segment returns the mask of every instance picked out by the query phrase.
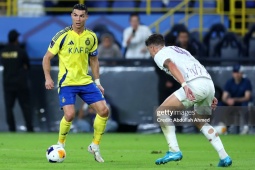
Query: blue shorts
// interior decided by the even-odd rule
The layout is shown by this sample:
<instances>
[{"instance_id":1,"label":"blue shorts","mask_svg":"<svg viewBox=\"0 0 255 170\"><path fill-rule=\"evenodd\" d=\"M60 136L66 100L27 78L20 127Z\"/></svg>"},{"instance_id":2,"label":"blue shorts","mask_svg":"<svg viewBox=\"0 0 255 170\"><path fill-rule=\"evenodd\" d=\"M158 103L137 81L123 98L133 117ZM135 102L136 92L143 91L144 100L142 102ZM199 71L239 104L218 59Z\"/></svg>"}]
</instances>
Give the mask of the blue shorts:
<instances>
[{"instance_id":1,"label":"blue shorts","mask_svg":"<svg viewBox=\"0 0 255 170\"><path fill-rule=\"evenodd\" d=\"M61 108L66 105L76 104L75 103L76 99L76 95L77 95L85 102L89 105L98 101L105 100L104 97L98 87L93 83L90 84L82 86L68 86L60 87L59 94L59 101Z\"/></svg>"}]
</instances>

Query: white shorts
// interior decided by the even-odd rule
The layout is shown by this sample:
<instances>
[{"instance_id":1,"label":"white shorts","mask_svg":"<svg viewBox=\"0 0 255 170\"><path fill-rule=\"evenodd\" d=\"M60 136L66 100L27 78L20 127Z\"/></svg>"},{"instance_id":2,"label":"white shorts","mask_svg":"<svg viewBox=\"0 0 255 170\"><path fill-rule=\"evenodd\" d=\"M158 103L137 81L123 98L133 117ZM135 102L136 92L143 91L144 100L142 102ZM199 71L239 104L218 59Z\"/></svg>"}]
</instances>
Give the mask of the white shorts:
<instances>
[{"instance_id":1,"label":"white shorts","mask_svg":"<svg viewBox=\"0 0 255 170\"><path fill-rule=\"evenodd\" d=\"M212 80L207 78L197 78L187 82L187 84L192 91L195 97L195 100L193 101L189 101L191 100L187 99L184 89L182 87L176 91L175 90L174 94L177 98L185 107L185 108L189 108L193 106L194 106L194 109L198 114L203 115L211 115L212 112L211 107L212 101L214 97L215 92L214 85Z\"/></svg>"}]
</instances>

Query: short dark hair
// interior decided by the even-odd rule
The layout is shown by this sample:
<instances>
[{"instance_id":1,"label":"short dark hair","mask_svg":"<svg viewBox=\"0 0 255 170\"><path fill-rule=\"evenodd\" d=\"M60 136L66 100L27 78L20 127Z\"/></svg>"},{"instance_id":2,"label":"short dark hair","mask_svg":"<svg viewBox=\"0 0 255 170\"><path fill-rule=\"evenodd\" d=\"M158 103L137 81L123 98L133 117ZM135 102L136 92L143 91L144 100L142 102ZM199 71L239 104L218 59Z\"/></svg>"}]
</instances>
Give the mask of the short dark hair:
<instances>
[{"instance_id":1,"label":"short dark hair","mask_svg":"<svg viewBox=\"0 0 255 170\"><path fill-rule=\"evenodd\" d=\"M72 13L74 10L74 9L81 10L85 10L86 15L88 12L87 6L84 4L75 4L73 7Z\"/></svg>"},{"instance_id":2,"label":"short dark hair","mask_svg":"<svg viewBox=\"0 0 255 170\"><path fill-rule=\"evenodd\" d=\"M130 21L132 17L137 17L140 22L140 18L138 14L139 13L131 13L129 19Z\"/></svg>"},{"instance_id":3,"label":"short dark hair","mask_svg":"<svg viewBox=\"0 0 255 170\"><path fill-rule=\"evenodd\" d=\"M155 45L160 45L164 46L165 45L165 41L163 35L155 33L155 34L150 35L145 42L146 46Z\"/></svg>"}]
</instances>

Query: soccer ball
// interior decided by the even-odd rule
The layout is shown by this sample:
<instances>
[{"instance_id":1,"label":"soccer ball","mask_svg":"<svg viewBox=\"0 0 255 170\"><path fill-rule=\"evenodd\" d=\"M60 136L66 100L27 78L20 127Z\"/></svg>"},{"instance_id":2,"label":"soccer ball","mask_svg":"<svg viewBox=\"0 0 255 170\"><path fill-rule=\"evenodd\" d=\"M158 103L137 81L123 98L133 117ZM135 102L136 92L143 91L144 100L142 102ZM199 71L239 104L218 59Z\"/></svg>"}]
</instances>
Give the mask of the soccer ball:
<instances>
[{"instance_id":1,"label":"soccer ball","mask_svg":"<svg viewBox=\"0 0 255 170\"><path fill-rule=\"evenodd\" d=\"M60 163L64 161L66 157L66 153L64 148L58 145L53 145L49 147L46 152L46 156L47 160L51 163Z\"/></svg>"},{"instance_id":2,"label":"soccer ball","mask_svg":"<svg viewBox=\"0 0 255 170\"><path fill-rule=\"evenodd\" d=\"M225 134L227 133L227 129L226 125L222 122L221 122L216 126L214 127L217 132L219 135L224 134Z\"/></svg>"}]
</instances>

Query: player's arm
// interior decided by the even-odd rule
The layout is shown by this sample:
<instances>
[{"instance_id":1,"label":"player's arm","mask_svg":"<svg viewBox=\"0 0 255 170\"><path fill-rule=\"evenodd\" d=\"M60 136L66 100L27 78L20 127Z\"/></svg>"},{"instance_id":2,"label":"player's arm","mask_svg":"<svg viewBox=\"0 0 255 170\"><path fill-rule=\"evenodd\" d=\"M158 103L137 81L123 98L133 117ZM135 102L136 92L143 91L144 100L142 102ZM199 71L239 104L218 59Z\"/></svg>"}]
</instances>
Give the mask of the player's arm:
<instances>
[{"instance_id":1,"label":"player's arm","mask_svg":"<svg viewBox=\"0 0 255 170\"><path fill-rule=\"evenodd\" d=\"M98 57L96 56L91 56L90 59L90 65L92 73L95 83L98 87L102 93L103 95L104 93L104 88L101 86L99 76L100 78L99 73L99 64Z\"/></svg>"},{"instance_id":2,"label":"player's arm","mask_svg":"<svg viewBox=\"0 0 255 170\"><path fill-rule=\"evenodd\" d=\"M195 100L195 98L190 88L188 87L182 74L176 65L173 62L172 63L170 59L166 59L163 66L168 69L171 73L181 85L184 89L187 97L189 100Z\"/></svg>"},{"instance_id":3,"label":"player's arm","mask_svg":"<svg viewBox=\"0 0 255 170\"><path fill-rule=\"evenodd\" d=\"M54 83L52 79L50 74L51 68L51 60L55 55L53 54L49 51L47 51L43 59L43 69L45 77L45 85L46 89L53 89L54 87Z\"/></svg>"},{"instance_id":4,"label":"player's arm","mask_svg":"<svg viewBox=\"0 0 255 170\"><path fill-rule=\"evenodd\" d=\"M168 69L171 73L177 80L180 84L183 84L185 81L182 74L181 73L175 64L173 62L172 63L170 59L166 59L164 63L164 67Z\"/></svg>"}]
</instances>

